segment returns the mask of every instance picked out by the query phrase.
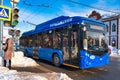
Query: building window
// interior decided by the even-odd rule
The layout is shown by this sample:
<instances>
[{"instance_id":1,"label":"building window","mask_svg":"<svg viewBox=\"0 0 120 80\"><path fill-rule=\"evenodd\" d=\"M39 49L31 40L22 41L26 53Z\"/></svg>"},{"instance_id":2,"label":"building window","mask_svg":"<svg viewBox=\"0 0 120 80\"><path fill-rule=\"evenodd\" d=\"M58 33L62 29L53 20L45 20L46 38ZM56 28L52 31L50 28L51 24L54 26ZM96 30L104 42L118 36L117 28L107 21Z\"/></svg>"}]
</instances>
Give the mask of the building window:
<instances>
[{"instance_id":1,"label":"building window","mask_svg":"<svg viewBox=\"0 0 120 80\"><path fill-rule=\"evenodd\" d=\"M116 38L114 36L112 39L112 46L115 47L116 45Z\"/></svg>"},{"instance_id":2,"label":"building window","mask_svg":"<svg viewBox=\"0 0 120 80\"><path fill-rule=\"evenodd\" d=\"M116 25L117 24L113 23L112 28L112 32L115 32L116 30Z\"/></svg>"}]
</instances>

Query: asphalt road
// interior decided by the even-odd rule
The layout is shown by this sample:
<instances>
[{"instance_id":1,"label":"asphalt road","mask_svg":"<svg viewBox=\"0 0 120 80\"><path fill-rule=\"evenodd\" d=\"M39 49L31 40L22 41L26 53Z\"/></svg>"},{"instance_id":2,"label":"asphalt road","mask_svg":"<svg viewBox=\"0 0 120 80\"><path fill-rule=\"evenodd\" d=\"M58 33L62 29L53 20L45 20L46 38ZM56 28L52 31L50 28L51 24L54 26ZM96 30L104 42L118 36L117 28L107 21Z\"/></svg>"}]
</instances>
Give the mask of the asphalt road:
<instances>
[{"instance_id":1,"label":"asphalt road","mask_svg":"<svg viewBox=\"0 0 120 80\"><path fill-rule=\"evenodd\" d=\"M14 67L13 69L15 69L19 71L24 71L37 73L41 73L54 72L65 73L70 77L75 80L120 80L120 56L118 57L110 57L110 64L107 65L102 67L97 68L87 69L83 70L70 67L66 66L62 65L64 66L56 67L51 64L51 63L41 60L36 60L37 62L40 66L35 67L23 68Z\"/></svg>"}]
</instances>

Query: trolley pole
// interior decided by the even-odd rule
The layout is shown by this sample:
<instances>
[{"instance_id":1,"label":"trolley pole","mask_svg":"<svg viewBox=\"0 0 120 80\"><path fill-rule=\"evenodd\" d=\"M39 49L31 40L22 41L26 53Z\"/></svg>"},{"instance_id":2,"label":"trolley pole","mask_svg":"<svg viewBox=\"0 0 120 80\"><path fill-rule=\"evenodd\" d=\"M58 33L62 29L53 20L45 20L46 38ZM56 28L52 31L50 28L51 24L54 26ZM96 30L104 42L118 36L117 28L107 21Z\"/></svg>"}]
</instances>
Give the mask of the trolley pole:
<instances>
[{"instance_id":1,"label":"trolley pole","mask_svg":"<svg viewBox=\"0 0 120 80\"><path fill-rule=\"evenodd\" d=\"M3 21L1 19L0 24L0 56L2 54L2 50L3 38ZM0 5L3 5L3 0L0 0Z\"/></svg>"}]
</instances>

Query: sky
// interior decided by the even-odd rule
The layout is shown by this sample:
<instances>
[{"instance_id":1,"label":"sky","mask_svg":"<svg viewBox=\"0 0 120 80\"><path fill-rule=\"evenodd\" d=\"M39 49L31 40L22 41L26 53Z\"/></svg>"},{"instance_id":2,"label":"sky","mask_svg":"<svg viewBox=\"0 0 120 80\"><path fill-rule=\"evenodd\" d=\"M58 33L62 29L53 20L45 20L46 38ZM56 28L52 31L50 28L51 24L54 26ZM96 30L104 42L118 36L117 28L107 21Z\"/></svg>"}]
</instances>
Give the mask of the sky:
<instances>
[{"instance_id":1,"label":"sky","mask_svg":"<svg viewBox=\"0 0 120 80\"><path fill-rule=\"evenodd\" d=\"M15 6L20 9L19 14L19 24L14 28L18 28L23 32L31 30L35 28L35 26L36 25L37 25L46 21L50 20L59 16L81 16L86 17L94 10L95 10L101 14L101 15L110 14L115 14L114 12L120 12L120 6L119 2L120 2L119 0L19 0L19 3ZM8 7L12 8L12 6L10 2L10 0L4 0L4 6L8 6ZM35 24L34 26L31 24ZM113 12L109 12L110 11L111 11Z\"/></svg>"}]
</instances>

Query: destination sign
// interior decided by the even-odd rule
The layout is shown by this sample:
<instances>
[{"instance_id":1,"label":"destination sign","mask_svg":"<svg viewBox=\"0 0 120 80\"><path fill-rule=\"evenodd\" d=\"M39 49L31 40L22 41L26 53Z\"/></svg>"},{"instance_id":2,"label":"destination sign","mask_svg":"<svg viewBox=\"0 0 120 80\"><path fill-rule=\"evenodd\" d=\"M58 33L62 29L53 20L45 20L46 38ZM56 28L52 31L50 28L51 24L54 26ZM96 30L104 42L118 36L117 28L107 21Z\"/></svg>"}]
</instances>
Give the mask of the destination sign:
<instances>
[{"instance_id":1,"label":"destination sign","mask_svg":"<svg viewBox=\"0 0 120 80\"><path fill-rule=\"evenodd\" d=\"M103 26L91 25L90 24L90 29L99 30L104 31L104 27Z\"/></svg>"},{"instance_id":2,"label":"destination sign","mask_svg":"<svg viewBox=\"0 0 120 80\"><path fill-rule=\"evenodd\" d=\"M50 24L50 27L57 26L67 23L72 21L72 18L68 18L70 19L66 19L55 23Z\"/></svg>"}]
</instances>

